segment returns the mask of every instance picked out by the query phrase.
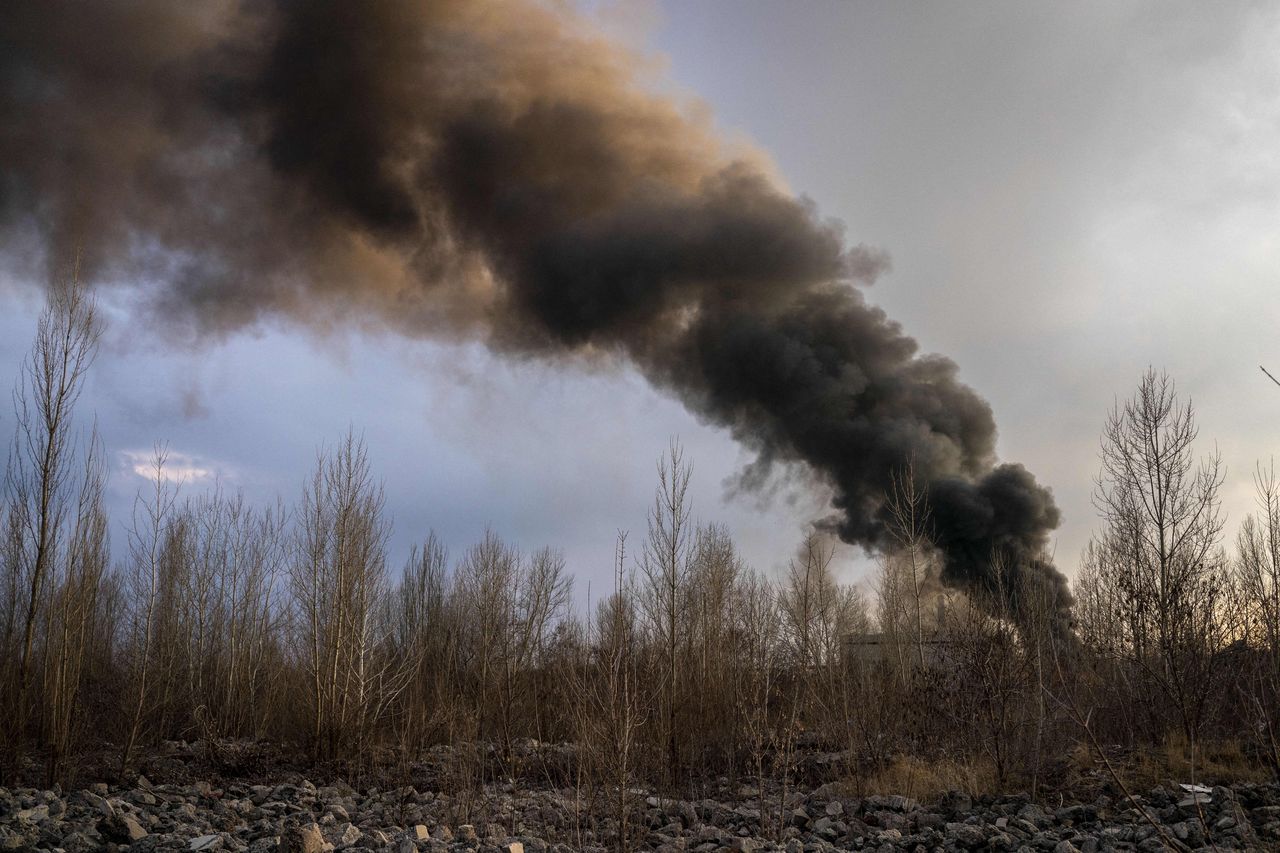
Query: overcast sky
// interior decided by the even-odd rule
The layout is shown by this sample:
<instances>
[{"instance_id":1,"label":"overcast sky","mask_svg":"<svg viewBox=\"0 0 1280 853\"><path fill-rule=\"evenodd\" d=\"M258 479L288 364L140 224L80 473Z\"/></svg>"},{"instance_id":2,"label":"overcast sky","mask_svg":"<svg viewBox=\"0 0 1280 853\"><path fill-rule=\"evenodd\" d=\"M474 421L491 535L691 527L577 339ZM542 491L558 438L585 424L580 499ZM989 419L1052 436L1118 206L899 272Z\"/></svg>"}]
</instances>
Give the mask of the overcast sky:
<instances>
[{"instance_id":1,"label":"overcast sky","mask_svg":"<svg viewBox=\"0 0 1280 853\"><path fill-rule=\"evenodd\" d=\"M1274 452L1280 391L1259 373L1258 363L1280 366L1276 286L1280 273L1280 7L1275 4L749 2L595 4L602 25L666 65L658 85L701 100L720 128L767 150L787 185L845 224L848 239L888 250L893 266L869 294L925 346L959 362L962 378L990 400L1000 427L999 455L1026 464L1056 495L1065 519L1055 538L1058 563L1070 575L1097 520L1090 499L1102 421L1115 398L1129 395L1147 365L1167 369L1196 406L1204 451L1218 444L1229 472L1224 496L1230 534L1252 506L1251 468ZM112 459L111 499L118 545L140 477L132 468L157 440L166 441L192 492L216 477L256 499L295 498L319 444L336 440L349 424L364 433L394 516L393 564L433 527L457 554L490 526L528 550L547 544L563 548L582 595L608 582L615 530L628 529L637 550L655 481L654 463L675 435L695 462L693 489L697 517L727 523L755 567L780 572L816 509L804 494L731 498L724 483L749 459L723 431L702 425L629 371L605 372L498 360L478 345L435 344L345 330L327 338L272 325L197 349L176 349L130 311L127 291L107 295L110 324L82 409L96 414ZM0 292L0 382L11 386L39 310L37 283L8 278ZM847 577L862 577L868 563L844 554Z\"/></svg>"}]
</instances>

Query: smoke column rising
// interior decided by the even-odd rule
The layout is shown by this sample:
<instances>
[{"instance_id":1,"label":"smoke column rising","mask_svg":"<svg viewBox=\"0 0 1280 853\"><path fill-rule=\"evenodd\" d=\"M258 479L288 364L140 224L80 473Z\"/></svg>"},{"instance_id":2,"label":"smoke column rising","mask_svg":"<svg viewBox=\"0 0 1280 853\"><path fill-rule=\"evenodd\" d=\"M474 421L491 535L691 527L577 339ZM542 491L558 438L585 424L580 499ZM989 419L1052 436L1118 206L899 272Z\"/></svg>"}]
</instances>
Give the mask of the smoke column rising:
<instances>
[{"instance_id":1,"label":"smoke column rising","mask_svg":"<svg viewBox=\"0 0 1280 853\"><path fill-rule=\"evenodd\" d=\"M694 109L643 88L643 60L600 36L561 5L509 0L177 4L147 0L86 4L54 0L0 5L0 251L32 268L78 250L97 279L163 282L146 298L167 325L205 336L229 333L271 316L320 325L372 320L408 335L477 338L510 357L622 357L700 416L725 427L758 457L743 481L761 485L775 464L801 463L835 492L834 528L844 540L873 549L887 546L884 493L909 463L930 501L945 583L969 591L1001 592L1015 617L1025 595L1051 602L1060 631L1069 625L1071 600L1064 578L1040 555L1060 517L1049 492L1019 465L996 463L993 413L944 357L920 354L916 343L861 293L888 264L882 253L846 243L840 227L782 188L759 153L723 144Z\"/></svg>"}]
</instances>

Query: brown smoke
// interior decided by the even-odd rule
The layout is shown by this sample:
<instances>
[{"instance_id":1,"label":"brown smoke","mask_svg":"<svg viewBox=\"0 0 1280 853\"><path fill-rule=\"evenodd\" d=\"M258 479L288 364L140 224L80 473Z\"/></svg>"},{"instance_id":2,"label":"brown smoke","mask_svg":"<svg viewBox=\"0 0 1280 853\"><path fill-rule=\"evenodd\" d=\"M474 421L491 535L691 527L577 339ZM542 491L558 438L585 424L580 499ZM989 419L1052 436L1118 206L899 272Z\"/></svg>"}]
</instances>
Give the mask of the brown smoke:
<instances>
[{"instance_id":1,"label":"brown smoke","mask_svg":"<svg viewBox=\"0 0 1280 853\"><path fill-rule=\"evenodd\" d=\"M1066 628L1071 600L1061 575L1038 556L1059 517L1051 496L1019 465L996 465L990 406L957 379L952 361L918 354L916 343L865 300L857 285L873 280L887 264L883 254L846 244L840 226L781 188L753 153L729 150L692 111L639 85L641 62L560 6L517 0L174 4L148 1L82 4L57 0L0 6L0 246L13 257L58 256L79 245L99 278L153 282L149 303L169 322L202 334L221 334L277 315L316 324L375 319L406 334L481 337L497 350L518 356L619 355L757 453L756 475L777 463L802 463L835 490L840 536L872 548L884 545L883 498L892 476L911 462L932 502L936 541L947 557L943 581L963 588L1004 589L1049 591Z\"/></svg>"}]
</instances>

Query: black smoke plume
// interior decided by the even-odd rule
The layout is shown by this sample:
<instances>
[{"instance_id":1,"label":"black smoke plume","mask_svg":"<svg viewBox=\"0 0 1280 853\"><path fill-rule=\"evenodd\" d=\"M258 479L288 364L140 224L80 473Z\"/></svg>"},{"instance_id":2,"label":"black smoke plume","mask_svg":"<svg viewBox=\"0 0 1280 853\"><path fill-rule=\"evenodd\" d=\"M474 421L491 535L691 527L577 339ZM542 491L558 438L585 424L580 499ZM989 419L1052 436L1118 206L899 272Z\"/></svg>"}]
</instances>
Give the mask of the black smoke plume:
<instances>
[{"instance_id":1,"label":"black smoke plume","mask_svg":"<svg viewBox=\"0 0 1280 853\"><path fill-rule=\"evenodd\" d=\"M719 141L696 108L647 89L644 61L602 37L559 4L519 0L432 0L428 2L222 2L15 0L0 5L0 246L11 264L40 264L77 250L97 279L143 281L166 327L215 336L274 316L322 326L355 318L383 323L405 334L479 337L513 357L620 356L759 455L751 473L764 478L773 464L801 463L833 489L841 538L873 549L887 544L883 502L892 478L911 464L930 500L948 585L1002 595L1016 613L1029 593L1051 602L1065 630L1071 599L1062 575L1039 556L1060 517L1050 494L1021 466L996 464L992 412L945 358L925 354L859 290L887 264L881 253L847 244L839 226L781 188L758 153Z\"/></svg>"}]
</instances>

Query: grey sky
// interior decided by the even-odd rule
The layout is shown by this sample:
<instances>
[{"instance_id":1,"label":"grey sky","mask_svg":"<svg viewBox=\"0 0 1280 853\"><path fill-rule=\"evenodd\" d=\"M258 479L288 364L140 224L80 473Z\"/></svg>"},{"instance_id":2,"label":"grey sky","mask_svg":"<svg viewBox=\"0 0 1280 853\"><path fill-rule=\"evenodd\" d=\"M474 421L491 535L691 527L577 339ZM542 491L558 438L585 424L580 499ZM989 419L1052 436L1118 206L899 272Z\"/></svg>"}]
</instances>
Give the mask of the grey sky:
<instances>
[{"instance_id":1,"label":"grey sky","mask_svg":"<svg viewBox=\"0 0 1280 853\"><path fill-rule=\"evenodd\" d=\"M1280 262L1280 6L1233 4L1026 4L781 3L728 1L600 8L606 26L667 60L665 85L700 98L724 129L766 149L790 186L845 223L850 240L885 248L894 264L870 295L928 349L949 355L996 410L1002 458L1022 462L1055 491L1066 519L1056 539L1059 565L1070 574L1095 520L1089 498L1101 422L1114 397L1128 394L1147 365L1167 368L1196 403L1206 450L1216 439L1228 466L1229 531L1251 506L1250 470L1275 447L1270 427L1280 396L1255 367L1277 359L1275 288ZM96 412L115 464L111 489L118 541L137 479L127 457L163 439L190 464L196 483L213 471L258 499L294 497L319 443L333 440L350 424L365 432L395 519L394 562L434 526L457 553L489 525L526 547L562 546L581 586L606 583L615 528L628 528L638 549L654 481L653 464L671 435L680 435L694 460L697 515L728 523L754 566L776 571L786 562L813 507L750 497L726 501L724 482L748 459L723 432L702 426L630 372L602 373L496 360L478 348L343 332L322 340L291 328L266 328L197 351L174 350L131 319L126 292L109 295L113 321L84 405ZM0 297L0 379L10 385L39 308L32 290L12 281Z\"/></svg>"}]
</instances>

